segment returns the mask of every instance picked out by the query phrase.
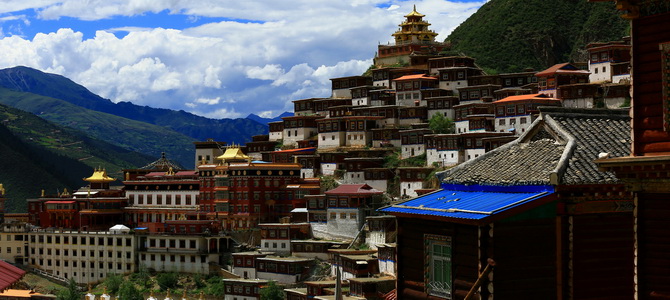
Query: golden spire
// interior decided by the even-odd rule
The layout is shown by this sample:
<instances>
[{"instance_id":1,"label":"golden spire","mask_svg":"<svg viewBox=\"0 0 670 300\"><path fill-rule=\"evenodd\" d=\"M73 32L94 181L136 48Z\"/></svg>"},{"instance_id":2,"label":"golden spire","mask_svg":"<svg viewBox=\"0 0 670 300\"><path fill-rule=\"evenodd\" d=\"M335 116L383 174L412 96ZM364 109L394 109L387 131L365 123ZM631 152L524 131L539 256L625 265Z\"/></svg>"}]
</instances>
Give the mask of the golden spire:
<instances>
[{"instance_id":1,"label":"golden spire","mask_svg":"<svg viewBox=\"0 0 670 300\"><path fill-rule=\"evenodd\" d=\"M420 14L420 13L416 11L416 5L414 4L412 12L411 12L407 15L404 17L410 17L415 16L419 17L423 17L426 15Z\"/></svg>"},{"instance_id":2,"label":"golden spire","mask_svg":"<svg viewBox=\"0 0 670 300\"><path fill-rule=\"evenodd\" d=\"M2 183L0 183L0 197L3 196L4 196L5 192L5 190Z\"/></svg>"},{"instance_id":3,"label":"golden spire","mask_svg":"<svg viewBox=\"0 0 670 300\"><path fill-rule=\"evenodd\" d=\"M114 178L112 178L108 176L105 169L100 168L96 168L91 176L87 178L83 178L83 180L88 182L95 183L106 183L111 182L117 180Z\"/></svg>"},{"instance_id":4,"label":"golden spire","mask_svg":"<svg viewBox=\"0 0 670 300\"><path fill-rule=\"evenodd\" d=\"M45 191L43 188L41 191L41 196L42 198L45 197Z\"/></svg>"}]
</instances>

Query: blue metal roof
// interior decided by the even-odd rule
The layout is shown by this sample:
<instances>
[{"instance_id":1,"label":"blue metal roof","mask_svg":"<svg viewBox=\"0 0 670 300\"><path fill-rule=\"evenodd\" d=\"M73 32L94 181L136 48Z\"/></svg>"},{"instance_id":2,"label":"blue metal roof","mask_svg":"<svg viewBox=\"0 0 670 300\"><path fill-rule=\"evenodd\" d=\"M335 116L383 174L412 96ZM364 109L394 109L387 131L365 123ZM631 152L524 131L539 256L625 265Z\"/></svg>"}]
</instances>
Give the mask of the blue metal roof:
<instances>
[{"instance_id":1,"label":"blue metal roof","mask_svg":"<svg viewBox=\"0 0 670 300\"><path fill-rule=\"evenodd\" d=\"M443 185L444 189L380 209L381 212L391 213L395 212L400 213L414 214L466 219L479 220L554 193L552 186L516 186L508 188L503 187L469 186Z\"/></svg>"}]
</instances>

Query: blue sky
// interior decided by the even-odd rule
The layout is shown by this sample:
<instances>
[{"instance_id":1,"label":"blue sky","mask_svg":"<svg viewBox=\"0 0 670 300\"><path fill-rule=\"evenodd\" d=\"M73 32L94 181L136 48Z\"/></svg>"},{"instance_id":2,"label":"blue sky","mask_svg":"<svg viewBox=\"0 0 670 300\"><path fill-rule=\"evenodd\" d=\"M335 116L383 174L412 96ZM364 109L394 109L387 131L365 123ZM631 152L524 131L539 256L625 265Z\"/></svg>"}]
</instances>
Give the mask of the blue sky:
<instances>
[{"instance_id":1,"label":"blue sky","mask_svg":"<svg viewBox=\"0 0 670 300\"><path fill-rule=\"evenodd\" d=\"M249 0L245 1L183 0L148 1L144 0L0 0L0 68L22 65L66 76L96 93L115 102L128 101L142 105L183 110L214 118L235 118L254 113L264 116L274 116L293 109L291 101L304 98L330 96L330 78L362 74L371 63L378 43L388 43L404 16L415 5L442 40L459 24L478 9L485 1L453 1L436 0L406 1L364 0L336 1L298 0L289 1Z\"/></svg>"}]
</instances>

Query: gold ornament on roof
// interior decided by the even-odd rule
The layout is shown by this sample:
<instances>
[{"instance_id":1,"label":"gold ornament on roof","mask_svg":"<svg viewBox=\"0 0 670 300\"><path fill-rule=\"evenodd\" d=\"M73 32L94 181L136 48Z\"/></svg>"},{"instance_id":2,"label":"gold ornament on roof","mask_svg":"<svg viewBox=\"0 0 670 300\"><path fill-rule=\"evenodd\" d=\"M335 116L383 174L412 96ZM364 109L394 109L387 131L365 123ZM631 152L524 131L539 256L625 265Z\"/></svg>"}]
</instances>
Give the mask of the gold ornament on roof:
<instances>
[{"instance_id":1,"label":"gold ornament on roof","mask_svg":"<svg viewBox=\"0 0 670 300\"><path fill-rule=\"evenodd\" d=\"M96 168L91 176L87 178L85 178L82 180L92 183L106 183L111 182L117 180L114 178L112 178L108 176L105 169L101 168Z\"/></svg>"}]
</instances>

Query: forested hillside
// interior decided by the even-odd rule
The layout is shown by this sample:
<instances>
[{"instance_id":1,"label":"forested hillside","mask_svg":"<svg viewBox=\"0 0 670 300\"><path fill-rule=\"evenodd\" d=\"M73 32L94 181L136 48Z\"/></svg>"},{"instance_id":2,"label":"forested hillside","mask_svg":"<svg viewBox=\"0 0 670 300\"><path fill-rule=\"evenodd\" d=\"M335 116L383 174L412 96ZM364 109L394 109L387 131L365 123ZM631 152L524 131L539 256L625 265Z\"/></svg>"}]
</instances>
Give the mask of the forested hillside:
<instances>
[{"instance_id":1,"label":"forested hillside","mask_svg":"<svg viewBox=\"0 0 670 300\"><path fill-rule=\"evenodd\" d=\"M584 46L590 42L619 40L628 34L628 22L619 17L613 2L593 3L582 0L491 0L453 31L446 39L452 46L452 52L476 58L477 64L489 73L519 72L526 68L541 70L558 63L572 61L586 61Z\"/></svg>"},{"instance_id":2,"label":"forested hillside","mask_svg":"<svg viewBox=\"0 0 670 300\"><path fill-rule=\"evenodd\" d=\"M142 167L155 158L135 152L129 151L102 141L91 138L80 132L51 123L32 114L0 104L0 179L7 191L7 208L8 212L26 211L25 199L39 197L42 189L51 195L66 188L70 190L87 184L81 179L91 175L95 167L105 168L111 176L122 179L122 169Z\"/></svg>"}]
</instances>

